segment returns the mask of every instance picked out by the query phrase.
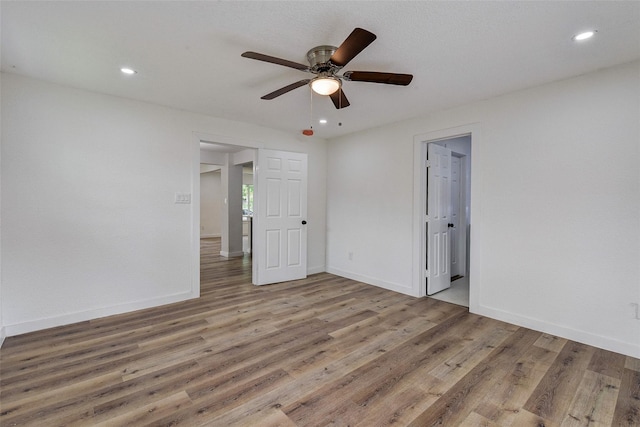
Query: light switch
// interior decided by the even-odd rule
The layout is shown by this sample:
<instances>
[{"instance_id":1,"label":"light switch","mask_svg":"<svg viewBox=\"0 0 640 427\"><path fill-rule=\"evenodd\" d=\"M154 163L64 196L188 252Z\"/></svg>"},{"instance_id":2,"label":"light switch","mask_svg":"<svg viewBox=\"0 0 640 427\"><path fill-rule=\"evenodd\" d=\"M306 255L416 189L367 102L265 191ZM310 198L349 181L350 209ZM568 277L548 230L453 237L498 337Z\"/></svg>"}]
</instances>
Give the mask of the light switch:
<instances>
[{"instance_id":1,"label":"light switch","mask_svg":"<svg viewBox=\"0 0 640 427\"><path fill-rule=\"evenodd\" d=\"M191 194L189 193L175 193L175 199L174 203L177 204L190 204L191 202Z\"/></svg>"}]
</instances>

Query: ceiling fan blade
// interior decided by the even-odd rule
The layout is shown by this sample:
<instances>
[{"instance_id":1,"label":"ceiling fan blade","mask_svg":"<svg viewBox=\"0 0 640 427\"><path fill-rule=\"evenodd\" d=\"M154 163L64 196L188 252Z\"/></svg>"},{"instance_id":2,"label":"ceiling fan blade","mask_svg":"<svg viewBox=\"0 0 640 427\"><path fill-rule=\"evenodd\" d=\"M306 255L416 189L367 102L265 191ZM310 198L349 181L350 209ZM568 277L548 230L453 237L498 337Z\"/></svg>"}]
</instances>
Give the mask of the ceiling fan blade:
<instances>
[{"instance_id":1,"label":"ceiling fan blade","mask_svg":"<svg viewBox=\"0 0 640 427\"><path fill-rule=\"evenodd\" d=\"M357 81L378 83L408 86L411 82L414 75L408 74L386 73L380 72L358 71L349 71L344 73L343 77L349 81Z\"/></svg>"},{"instance_id":2,"label":"ceiling fan blade","mask_svg":"<svg viewBox=\"0 0 640 427\"><path fill-rule=\"evenodd\" d=\"M350 104L344 93L344 92L341 87L339 90L330 95L329 95L335 107L338 109L344 108L349 106Z\"/></svg>"},{"instance_id":3,"label":"ceiling fan blade","mask_svg":"<svg viewBox=\"0 0 640 427\"><path fill-rule=\"evenodd\" d=\"M310 81L310 79L306 79L291 84L281 88L275 91L261 97L261 99L270 100L282 95L290 91L302 86L307 85Z\"/></svg>"},{"instance_id":4,"label":"ceiling fan blade","mask_svg":"<svg viewBox=\"0 0 640 427\"><path fill-rule=\"evenodd\" d=\"M376 35L366 30L359 28L355 28L351 34L347 38L333 54L330 59L332 63L338 66L343 67L371 43L376 39Z\"/></svg>"},{"instance_id":5,"label":"ceiling fan blade","mask_svg":"<svg viewBox=\"0 0 640 427\"><path fill-rule=\"evenodd\" d=\"M267 55L249 51L241 54L242 57L248 58L271 63L288 67L296 69L303 71L309 71L309 66L301 64L283 59Z\"/></svg>"}]
</instances>

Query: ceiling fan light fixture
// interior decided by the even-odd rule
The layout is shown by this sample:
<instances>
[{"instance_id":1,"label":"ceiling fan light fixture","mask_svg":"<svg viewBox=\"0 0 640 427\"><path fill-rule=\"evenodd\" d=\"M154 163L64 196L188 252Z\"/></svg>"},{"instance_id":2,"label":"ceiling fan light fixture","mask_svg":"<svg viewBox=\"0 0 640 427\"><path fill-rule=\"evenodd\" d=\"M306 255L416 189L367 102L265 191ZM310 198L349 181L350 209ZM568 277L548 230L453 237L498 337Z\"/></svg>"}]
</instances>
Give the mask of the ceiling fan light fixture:
<instances>
[{"instance_id":1,"label":"ceiling fan light fixture","mask_svg":"<svg viewBox=\"0 0 640 427\"><path fill-rule=\"evenodd\" d=\"M322 76L313 79L310 83L312 90L317 93L321 95L330 95L334 93L340 89L341 85L341 81L337 78L333 77Z\"/></svg>"}]
</instances>

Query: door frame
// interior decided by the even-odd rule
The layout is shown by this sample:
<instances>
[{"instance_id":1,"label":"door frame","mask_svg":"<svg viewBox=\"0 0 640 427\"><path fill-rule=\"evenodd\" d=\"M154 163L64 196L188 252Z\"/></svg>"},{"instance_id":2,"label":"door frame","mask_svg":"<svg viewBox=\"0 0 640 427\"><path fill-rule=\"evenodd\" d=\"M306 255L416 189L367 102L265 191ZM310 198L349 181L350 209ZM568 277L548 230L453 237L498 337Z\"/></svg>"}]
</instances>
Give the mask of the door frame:
<instances>
[{"instance_id":1,"label":"door frame","mask_svg":"<svg viewBox=\"0 0 640 427\"><path fill-rule=\"evenodd\" d=\"M424 258L423 237L426 232L423 219L422 208L425 204L426 192L425 178L426 172L426 166L423 161L423 151L428 143L448 139L469 135L471 139L471 189L470 222L471 226L470 235L469 262L468 266L470 291L469 300L469 312L478 312L481 292L481 280L479 243L481 234L481 224L474 222L474 218L480 218L481 200L479 196L479 190L481 186L481 172L478 167L478 149L481 145L480 123L473 123L465 125L438 130L426 133L415 135L414 140L413 224L413 280L412 286L414 295L420 297L426 297L426 287L423 272L423 262Z\"/></svg>"}]
</instances>

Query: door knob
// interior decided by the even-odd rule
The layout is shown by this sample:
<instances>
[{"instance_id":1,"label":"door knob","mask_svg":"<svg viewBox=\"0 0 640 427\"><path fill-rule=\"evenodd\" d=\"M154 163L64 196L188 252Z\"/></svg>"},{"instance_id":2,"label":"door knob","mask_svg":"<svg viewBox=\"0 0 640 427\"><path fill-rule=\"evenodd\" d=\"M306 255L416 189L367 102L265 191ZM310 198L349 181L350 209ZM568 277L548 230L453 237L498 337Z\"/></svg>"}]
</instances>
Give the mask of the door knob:
<instances>
[{"instance_id":1,"label":"door knob","mask_svg":"<svg viewBox=\"0 0 640 427\"><path fill-rule=\"evenodd\" d=\"M306 225L307 223L307 221L306 220L302 220L302 225Z\"/></svg>"},{"instance_id":2,"label":"door knob","mask_svg":"<svg viewBox=\"0 0 640 427\"><path fill-rule=\"evenodd\" d=\"M448 223L448 228L453 228L454 226L454 224L450 223Z\"/></svg>"}]
</instances>

